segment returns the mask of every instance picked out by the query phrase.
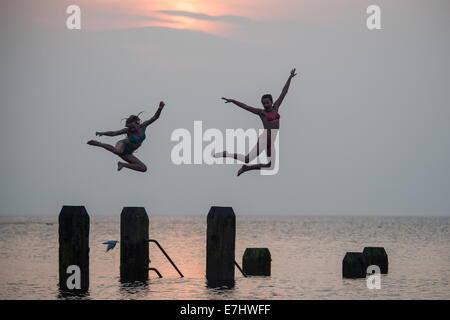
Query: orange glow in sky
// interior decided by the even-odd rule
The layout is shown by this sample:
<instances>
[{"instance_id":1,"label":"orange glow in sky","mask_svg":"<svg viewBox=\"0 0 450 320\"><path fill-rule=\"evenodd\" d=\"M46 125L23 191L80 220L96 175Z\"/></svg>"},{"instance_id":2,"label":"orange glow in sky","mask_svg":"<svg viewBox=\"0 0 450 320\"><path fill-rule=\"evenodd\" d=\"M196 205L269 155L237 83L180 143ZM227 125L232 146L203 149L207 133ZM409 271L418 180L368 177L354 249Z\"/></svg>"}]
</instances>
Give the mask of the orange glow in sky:
<instances>
[{"instance_id":1,"label":"orange glow in sky","mask_svg":"<svg viewBox=\"0 0 450 320\"><path fill-rule=\"evenodd\" d=\"M181 29L198 30L219 35L231 34L240 28L240 21L291 21L295 20L308 21L319 21L328 22L338 17L345 16L345 11L348 7L348 0L330 9L330 0L324 0L225 0L109 0L81 0L88 11L90 7L95 6L98 13L92 22L92 28L126 28L152 26L160 26ZM112 13L113 19L108 16L108 12ZM185 15L179 14L186 11Z\"/></svg>"},{"instance_id":2,"label":"orange glow in sky","mask_svg":"<svg viewBox=\"0 0 450 320\"><path fill-rule=\"evenodd\" d=\"M330 0L228 0L224 1L220 0L77 0L77 5L81 8L82 24L84 29L99 30L107 30L142 27L163 27L201 31L221 36L240 37L248 30L257 30L258 26L252 23L281 23L295 21L312 21L329 22L336 17L345 17L346 5L341 5L330 8ZM30 2L33 6L17 13L18 18L23 17L20 23L29 23L34 26L51 26L64 29L60 15L72 1L64 0L54 2L38 0Z\"/></svg>"},{"instance_id":3,"label":"orange glow in sky","mask_svg":"<svg viewBox=\"0 0 450 320\"><path fill-rule=\"evenodd\" d=\"M152 1L138 0L119 1L115 0L85 0L81 7L85 6L85 10L94 5L99 14L92 17L90 25L91 29L127 28L153 26L167 27L181 29L198 30L216 34L220 34L232 23L224 21L216 21L214 17L224 15L240 15L237 11L232 9L230 5L232 1L228 2L205 0L156 0ZM201 14L212 17L211 19L206 18L202 19L194 17L175 13L177 12L186 12L194 14ZM109 19L110 14L115 19ZM175 14L170 14L172 10Z\"/></svg>"}]
</instances>

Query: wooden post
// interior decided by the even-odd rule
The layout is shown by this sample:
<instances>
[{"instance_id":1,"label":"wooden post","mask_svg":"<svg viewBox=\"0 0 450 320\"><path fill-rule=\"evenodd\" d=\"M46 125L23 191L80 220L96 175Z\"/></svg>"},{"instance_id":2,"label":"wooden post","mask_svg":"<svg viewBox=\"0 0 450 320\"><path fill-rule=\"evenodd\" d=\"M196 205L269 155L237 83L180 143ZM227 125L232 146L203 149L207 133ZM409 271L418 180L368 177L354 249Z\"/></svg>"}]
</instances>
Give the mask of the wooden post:
<instances>
[{"instance_id":1,"label":"wooden post","mask_svg":"<svg viewBox=\"0 0 450 320\"><path fill-rule=\"evenodd\" d=\"M60 290L64 293L83 294L88 292L89 288L89 238L90 218L84 206L63 206L59 215L59 284Z\"/></svg>"},{"instance_id":2,"label":"wooden post","mask_svg":"<svg viewBox=\"0 0 450 320\"><path fill-rule=\"evenodd\" d=\"M343 260L342 267L343 278L366 278L366 263L363 254L358 252L347 252Z\"/></svg>"},{"instance_id":3,"label":"wooden post","mask_svg":"<svg viewBox=\"0 0 450 320\"><path fill-rule=\"evenodd\" d=\"M148 281L149 253L149 245L148 241L149 237L149 219L144 207L124 207L121 213L121 220L120 253L120 281L123 282L144 281Z\"/></svg>"},{"instance_id":4,"label":"wooden post","mask_svg":"<svg viewBox=\"0 0 450 320\"><path fill-rule=\"evenodd\" d=\"M380 269L381 274L387 274L388 272L388 257L386 252L384 248L382 247L365 247L363 251L363 254L366 261L367 266L373 265L377 265Z\"/></svg>"},{"instance_id":5,"label":"wooden post","mask_svg":"<svg viewBox=\"0 0 450 320\"><path fill-rule=\"evenodd\" d=\"M236 220L234 210L230 207L218 207L212 206L207 217L207 241L206 264L206 276L208 286L213 287L226 286L230 287L234 286L235 251Z\"/></svg>"},{"instance_id":6,"label":"wooden post","mask_svg":"<svg viewBox=\"0 0 450 320\"><path fill-rule=\"evenodd\" d=\"M251 275L270 276L271 272L271 256L270 252L268 248L246 248L242 260L243 270L246 275Z\"/></svg>"}]
</instances>

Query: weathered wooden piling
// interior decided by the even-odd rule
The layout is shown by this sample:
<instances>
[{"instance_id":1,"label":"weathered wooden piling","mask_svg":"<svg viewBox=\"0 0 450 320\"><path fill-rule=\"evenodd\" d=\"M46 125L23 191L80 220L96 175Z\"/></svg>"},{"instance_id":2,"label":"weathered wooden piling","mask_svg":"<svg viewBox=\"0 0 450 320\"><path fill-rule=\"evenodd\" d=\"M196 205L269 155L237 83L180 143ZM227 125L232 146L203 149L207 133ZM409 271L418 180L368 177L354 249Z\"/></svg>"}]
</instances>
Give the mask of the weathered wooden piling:
<instances>
[{"instance_id":1,"label":"weathered wooden piling","mask_svg":"<svg viewBox=\"0 0 450 320\"><path fill-rule=\"evenodd\" d=\"M228 286L234 286L235 252L236 220L234 210L230 207L211 207L207 217L207 239L206 262L206 273L207 283L209 287Z\"/></svg>"},{"instance_id":2,"label":"weathered wooden piling","mask_svg":"<svg viewBox=\"0 0 450 320\"><path fill-rule=\"evenodd\" d=\"M387 274L388 272L388 257L386 252L384 248L382 247L365 247L363 251L363 253L367 266L373 265L377 265L380 269L381 274Z\"/></svg>"},{"instance_id":3,"label":"weathered wooden piling","mask_svg":"<svg viewBox=\"0 0 450 320\"><path fill-rule=\"evenodd\" d=\"M344 278L362 278L366 277L366 263L363 254L358 252L347 252L343 260L342 265L342 272Z\"/></svg>"},{"instance_id":4,"label":"weathered wooden piling","mask_svg":"<svg viewBox=\"0 0 450 320\"><path fill-rule=\"evenodd\" d=\"M270 252L268 248L246 248L242 259L243 271L247 275L270 276L271 272L271 256Z\"/></svg>"},{"instance_id":5,"label":"weathered wooden piling","mask_svg":"<svg viewBox=\"0 0 450 320\"><path fill-rule=\"evenodd\" d=\"M144 281L148 281L149 255L149 219L144 207L124 207L121 213L121 224L120 228L121 232L120 241L120 281L123 282Z\"/></svg>"},{"instance_id":6,"label":"weathered wooden piling","mask_svg":"<svg viewBox=\"0 0 450 320\"><path fill-rule=\"evenodd\" d=\"M89 238L90 218L84 206L63 206L60 212L59 217L59 287L62 292L78 294L87 293L89 288Z\"/></svg>"}]
</instances>

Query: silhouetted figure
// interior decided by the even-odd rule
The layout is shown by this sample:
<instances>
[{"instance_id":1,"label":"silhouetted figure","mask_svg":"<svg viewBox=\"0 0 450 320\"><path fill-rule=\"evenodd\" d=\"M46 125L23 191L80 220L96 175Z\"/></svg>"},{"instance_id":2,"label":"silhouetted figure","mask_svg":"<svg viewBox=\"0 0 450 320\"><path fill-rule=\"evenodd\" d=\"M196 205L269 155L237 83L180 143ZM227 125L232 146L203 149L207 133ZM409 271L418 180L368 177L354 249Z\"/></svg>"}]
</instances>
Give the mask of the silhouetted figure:
<instances>
[{"instance_id":1,"label":"silhouetted figure","mask_svg":"<svg viewBox=\"0 0 450 320\"><path fill-rule=\"evenodd\" d=\"M133 155L133 152L139 148L146 137L145 131L148 126L158 119L165 105L163 101L161 101L158 109L152 118L141 123L141 119L137 115L132 115L126 119L126 127L118 131L96 132L96 136L116 136L126 134L127 138L117 142L115 146L99 142L100 141L92 140L88 141L87 144L95 146L101 147L117 155L127 162L125 163L119 161L117 170L120 170L124 167L134 170L143 172L147 171L146 165Z\"/></svg>"},{"instance_id":2,"label":"silhouetted figure","mask_svg":"<svg viewBox=\"0 0 450 320\"><path fill-rule=\"evenodd\" d=\"M257 145L245 156L240 154L232 153L225 151L215 154L214 157L230 157L236 159L245 163L238 172L238 176L247 171L254 170L259 170L262 168L270 168L275 161L276 154L274 146L274 142L278 134L280 118L278 111L281 104L289 89L291 79L296 75L296 68L292 69L289 77L279 97L274 103L271 94L266 94L262 96L261 101L264 109L255 108L235 100L222 97L226 104L230 102L246 110L259 116L262 121L264 129L267 129L259 136ZM245 165L252 161L264 150L266 150L267 155L270 159L269 163L263 164Z\"/></svg>"}]
</instances>

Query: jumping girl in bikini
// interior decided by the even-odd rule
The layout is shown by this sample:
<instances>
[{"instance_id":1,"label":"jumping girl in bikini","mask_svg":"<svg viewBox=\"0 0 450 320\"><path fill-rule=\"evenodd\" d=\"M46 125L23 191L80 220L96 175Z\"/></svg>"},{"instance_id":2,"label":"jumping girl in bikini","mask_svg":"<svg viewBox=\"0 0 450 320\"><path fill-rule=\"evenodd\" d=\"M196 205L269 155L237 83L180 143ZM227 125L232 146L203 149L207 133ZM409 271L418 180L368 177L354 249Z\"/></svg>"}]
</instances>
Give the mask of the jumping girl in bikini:
<instances>
[{"instance_id":1,"label":"jumping girl in bikini","mask_svg":"<svg viewBox=\"0 0 450 320\"><path fill-rule=\"evenodd\" d=\"M296 68L292 69L289 77L278 99L273 104L273 97L269 94L262 95L261 102L264 108L264 109L255 108L235 100L222 97L225 103L232 103L246 110L259 116L262 121L264 129L264 133L259 136L257 145L245 156L240 154L232 153L225 151L215 154L214 157L230 157L245 163L238 172L237 175L238 176L247 171L254 170L259 170L262 168L270 168L275 162L276 153L274 147L274 142L277 136L280 125L280 116L278 112L280 106L289 89L291 79L296 75ZM268 164L262 164L246 165L252 161L264 150L266 150L267 156L270 160Z\"/></svg>"},{"instance_id":2,"label":"jumping girl in bikini","mask_svg":"<svg viewBox=\"0 0 450 320\"><path fill-rule=\"evenodd\" d=\"M87 144L95 146L101 147L117 155L127 162L118 162L117 170L120 170L124 167L137 171L143 172L147 171L146 165L133 155L133 152L141 146L146 137L145 131L148 126L158 119L165 104L161 101L158 109L152 118L141 123L141 119L136 115L132 115L126 119L126 127L117 131L96 132L96 136L116 136L126 134L128 137L117 142L115 146L99 142L100 141L92 140L88 141Z\"/></svg>"}]
</instances>

